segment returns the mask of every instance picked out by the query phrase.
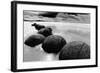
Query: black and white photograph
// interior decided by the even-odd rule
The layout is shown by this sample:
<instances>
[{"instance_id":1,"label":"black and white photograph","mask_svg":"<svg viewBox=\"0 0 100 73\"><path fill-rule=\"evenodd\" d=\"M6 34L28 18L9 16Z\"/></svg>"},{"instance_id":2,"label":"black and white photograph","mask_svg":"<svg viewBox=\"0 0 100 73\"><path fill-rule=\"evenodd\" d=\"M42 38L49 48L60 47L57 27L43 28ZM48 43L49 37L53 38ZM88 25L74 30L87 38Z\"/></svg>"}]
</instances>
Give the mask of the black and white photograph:
<instances>
[{"instance_id":1,"label":"black and white photograph","mask_svg":"<svg viewBox=\"0 0 100 73\"><path fill-rule=\"evenodd\" d=\"M57 12L39 11L29 10L25 10L23 11L24 21L24 56L24 62L39 61L51 61L58 60L56 61L63 60L67 60L84 59L90 59L90 49L91 51L90 44L90 13L80 13L62 12Z\"/></svg>"},{"instance_id":2,"label":"black and white photograph","mask_svg":"<svg viewBox=\"0 0 100 73\"><path fill-rule=\"evenodd\" d=\"M12 24L11 22L12 28L12 40L11 59L11 65L12 71L31 71L42 70L61 69L74 68L93 67L97 67L97 6L87 5L79 5L69 4L49 3L33 2L29 2L13 1L12 4Z\"/></svg>"}]
</instances>

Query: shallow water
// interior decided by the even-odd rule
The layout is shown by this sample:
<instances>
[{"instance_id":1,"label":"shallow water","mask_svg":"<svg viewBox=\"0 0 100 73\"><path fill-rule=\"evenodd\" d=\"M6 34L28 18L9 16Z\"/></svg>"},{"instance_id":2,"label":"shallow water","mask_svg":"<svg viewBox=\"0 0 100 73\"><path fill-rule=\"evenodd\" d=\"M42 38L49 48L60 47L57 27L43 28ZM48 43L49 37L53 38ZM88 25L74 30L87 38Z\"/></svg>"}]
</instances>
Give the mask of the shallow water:
<instances>
[{"instance_id":1,"label":"shallow water","mask_svg":"<svg viewBox=\"0 0 100 73\"><path fill-rule=\"evenodd\" d=\"M53 30L53 34L58 35L59 35L65 38L67 42L76 41L82 41L88 44L89 46L90 44L90 24L76 23L65 23L61 22L63 23L57 22L36 22L36 23L47 26L47 27L51 27ZM48 54L43 51L41 47L41 45L35 46L37 47L32 48L24 44L24 62L37 61L45 61L58 60L58 54L56 55L52 54ZM28 37L33 34L37 34L37 30L35 30L35 28L30 25L35 22L24 22L24 40Z\"/></svg>"}]
</instances>

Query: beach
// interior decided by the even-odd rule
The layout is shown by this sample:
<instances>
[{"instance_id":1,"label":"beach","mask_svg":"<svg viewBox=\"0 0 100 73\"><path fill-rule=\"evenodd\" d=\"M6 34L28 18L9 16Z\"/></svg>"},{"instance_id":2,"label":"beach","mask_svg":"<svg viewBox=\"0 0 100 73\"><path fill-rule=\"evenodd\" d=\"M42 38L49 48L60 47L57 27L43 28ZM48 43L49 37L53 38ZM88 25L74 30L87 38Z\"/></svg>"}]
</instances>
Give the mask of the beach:
<instances>
[{"instance_id":1,"label":"beach","mask_svg":"<svg viewBox=\"0 0 100 73\"><path fill-rule=\"evenodd\" d=\"M23 24L24 28L24 37L23 35L24 41L25 41L28 37L32 35L37 34L37 30L32 26L30 25L34 23L35 23L43 25L47 27L48 27L52 28L53 32L53 35L59 35L63 37L63 39L64 37L67 43L69 42L76 41L81 41L87 43L89 46L90 44L90 24L82 23L76 23L60 22L40 22L28 21L24 21L24 26ZM41 44L35 47L30 47L24 44L24 49L23 47L24 51L23 49L24 52L24 56L23 61L25 62L40 61L49 61L58 60L58 55L54 55L45 53L42 49L41 46ZM53 58L54 57L56 58ZM53 59L50 59L51 58Z\"/></svg>"}]
</instances>

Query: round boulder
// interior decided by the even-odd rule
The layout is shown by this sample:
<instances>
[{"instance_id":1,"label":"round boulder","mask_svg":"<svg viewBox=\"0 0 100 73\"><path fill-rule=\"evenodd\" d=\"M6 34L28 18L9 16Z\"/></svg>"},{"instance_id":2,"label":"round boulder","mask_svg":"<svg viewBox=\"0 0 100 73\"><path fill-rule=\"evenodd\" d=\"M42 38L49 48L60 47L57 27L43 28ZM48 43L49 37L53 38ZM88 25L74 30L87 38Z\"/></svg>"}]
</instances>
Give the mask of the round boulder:
<instances>
[{"instance_id":1,"label":"round boulder","mask_svg":"<svg viewBox=\"0 0 100 73\"><path fill-rule=\"evenodd\" d=\"M90 57L90 46L83 42L79 41L74 41L72 42L71 42L65 45L62 49L59 55L59 60L65 60L78 59L89 59Z\"/></svg>"},{"instance_id":2,"label":"round boulder","mask_svg":"<svg viewBox=\"0 0 100 73\"><path fill-rule=\"evenodd\" d=\"M43 50L48 53L53 53L57 54L62 48L66 43L66 41L63 37L56 35L51 35L47 37L44 41L42 45Z\"/></svg>"},{"instance_id":3,"label":"round boulder","mask_svg":"<svg viewBox=\"0 0 100 73\"><path fill-rule=\"evenodd\" d=\"M37 35L32 35L27 38L24 43L28 46L32 47L36 47L35 46L40 44L44 41L45 37L44 36L40 34L35 34Z\"/></svg>"},{"instance_id":4,"label":"round boulder","mask_svg":"<svg viewBox=\"0 0 100 73\"><path fill-rule=\"evenodd\" d=\"M52 35L52 29L47 27L45 28L43 28L38 31L38 33L44 35L46 37L50 35Z\"/></svg>"}]
</instances>

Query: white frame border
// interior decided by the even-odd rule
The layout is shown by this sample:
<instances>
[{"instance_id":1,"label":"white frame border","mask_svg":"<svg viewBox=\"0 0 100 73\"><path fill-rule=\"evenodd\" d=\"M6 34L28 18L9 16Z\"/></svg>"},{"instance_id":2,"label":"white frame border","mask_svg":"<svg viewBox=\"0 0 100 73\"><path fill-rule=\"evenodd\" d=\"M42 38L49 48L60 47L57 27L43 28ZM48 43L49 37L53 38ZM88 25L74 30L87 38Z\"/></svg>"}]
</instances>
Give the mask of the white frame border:
<instances>
[{"instance_id":1,"label":"white frame border","mask_svg":"<svg viewBox=\"0 0 100 73\"><path fill-rule=\"evenodd\" d=\"M96 30L95 32L96 28L96 20L95 22L96 16L95 18L96 12L94 11L97 11L93 8L87 8L81 7L83 8L77 7L71 7L71 6L69 7L65 6L67 7L63 6L65 7L58 6L54 6L40 5L33 5L21 4L17 4L17 69L26 69L35 68L33 69L38 68L42 68L57 67L65 67L69 66L68 67L72 66L76 66L91 65L95 65L96 61L95 63L96 59L95 61L96 57L95 59L96 55L95 57L96 53L96 44L95 46L96 42L95 43L96 39L94 38L96 38L95 34L96 36ZM55 61L51 62L41 62L43 63L39 62L23 62L23 10L34 10L39 11L37 10L42 11L46 11L44 10L49 11L55 11L66 12L64 11L69 12L78 12L87 13L91 13L91 49L92 47L91 54L91 59L88 60L84 59L86 60L81 59L83 60L77 60L61 61L62 62L57 61L53 62Z\"/></svg>"}]
</instances>

